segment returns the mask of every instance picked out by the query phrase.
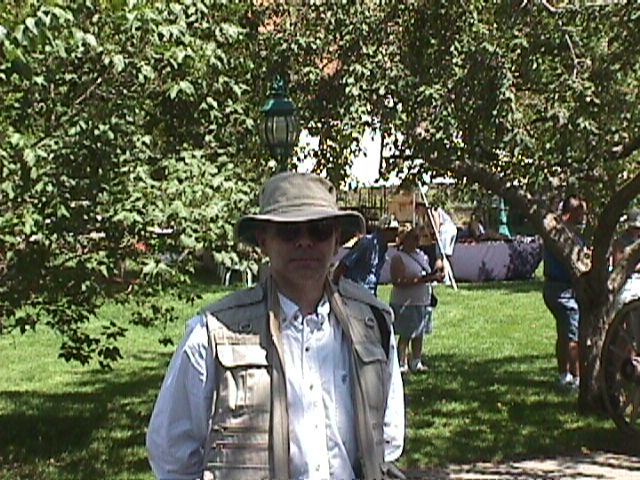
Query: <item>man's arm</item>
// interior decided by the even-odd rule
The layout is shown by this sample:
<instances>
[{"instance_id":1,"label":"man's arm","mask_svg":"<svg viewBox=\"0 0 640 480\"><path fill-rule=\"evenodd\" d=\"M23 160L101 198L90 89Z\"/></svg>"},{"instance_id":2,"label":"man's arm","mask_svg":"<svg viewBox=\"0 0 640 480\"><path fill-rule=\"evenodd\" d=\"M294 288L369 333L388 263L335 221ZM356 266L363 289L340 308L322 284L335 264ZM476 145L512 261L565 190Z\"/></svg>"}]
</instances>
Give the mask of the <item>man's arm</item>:
<instances>
[{"instance_id":1,"label":"man's arm","mask_svg":"<svg viewBox=\"0 0 640 480\"><path fill-rule=\"evenodd\" d=\"M333 283L338 284L341 277L355 264L363 254L366 247L365 237L361 237L341 259L333 271L332 278Z\"/></svg>"},{"instance_id":2,"label":"man's arm","mask_svg":"<svg viewBox=\"0 0 640 480\"><path fill-rule=\"evenodd\" d=\"M215 381L213 355L209 346L205 317L199 316L191 320L184 338L172 359L166 374L152 414L147 433L146 441L149 460L154 473L158 479L187 480L201 479Z\"/></svg>"}]
</instances>

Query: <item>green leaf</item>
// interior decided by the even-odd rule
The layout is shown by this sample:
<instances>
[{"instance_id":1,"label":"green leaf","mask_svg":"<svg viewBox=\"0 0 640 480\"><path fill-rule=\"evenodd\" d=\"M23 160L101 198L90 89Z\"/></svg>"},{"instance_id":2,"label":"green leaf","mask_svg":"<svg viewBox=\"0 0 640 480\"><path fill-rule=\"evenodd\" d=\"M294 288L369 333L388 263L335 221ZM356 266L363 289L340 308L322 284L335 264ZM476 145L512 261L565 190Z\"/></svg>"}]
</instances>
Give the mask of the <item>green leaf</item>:
<instances>
[{"instance_id":1,"label":"green leaf","mask_svg":"<svg viewBox=\"0 0 640 480\"><path fill-rule=\"evenodd\" d=\"M148 276L148 275L152 275L158 270L159 264L155 262L152 260L147 260L147 262L144 266L142 270L142 274Z\"/></svg>"},{"instance_id":2,"label":"green leaf","mask_svg":"<svg viewBox=\"0 0 640 480\"><path fill-rule=\"evenodd\" d=\"M174 84L169 90L168 94L170 99L175 99L177 95L180 90L180 85L178 84Z\"/></svg>"},{"instance_id":3,"label":"green leaf","mask_svg":"<svg viewBox=\"0 0 640 480\"><path fill-rule=\"evenodd\" d=\"M90 47L95 48L96 48L98 44L96 39L94 35L89 33L85 33L83 39Z\"/></svg>"},{"instance_id":4,"label":"green leaf","mask_svg":"<svg viewBox=\"0 0 640 480\"><path fill-rule=\"evenodd\" d=\"M18 25L14 31L14 36L18 41L20 44L24 45L28 42L24 35L25 29L23 25Z\"/></svg>"},{"instance_id":5,"label":"green leaf","mask_svg":"<svg viewBox=\"0 0 640 480\"><path fill-rule=\"evenodd\" d=\"M25 25L26 25L29 31L31 31L36 37L38 34L38 30L36 24L36 19L33 17L28 17L25 21Z\"/></svg>"},{"instance_id":6,"label":"green leaf","mask_svg":"<svg viewBox=\"0 0 640 480\"><path fill-rule=\"evenodd\" d=\"M110 58L111 63L113 64L114 70L115 73L119 73L123 71L125 67L125 61L124 56L120 54L117 54Z\"/></svg>"}]
</instances>

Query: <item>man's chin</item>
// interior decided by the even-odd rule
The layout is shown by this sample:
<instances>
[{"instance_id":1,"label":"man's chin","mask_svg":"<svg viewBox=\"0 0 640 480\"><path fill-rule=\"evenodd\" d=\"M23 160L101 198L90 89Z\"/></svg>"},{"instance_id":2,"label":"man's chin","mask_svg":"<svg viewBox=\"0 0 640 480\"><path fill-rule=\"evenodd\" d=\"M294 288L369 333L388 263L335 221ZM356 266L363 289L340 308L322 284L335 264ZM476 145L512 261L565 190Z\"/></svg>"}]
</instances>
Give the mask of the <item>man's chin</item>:
<instances>
[{"instance_id":1,"label":"man's chin","mask_svg":"<svg viewBox=\"0 0 640 480\"><path fill-rule=\"evenodd\" d=\"M296 283L307 284L311 285L322 282L324 281L328 274L328 270L314 266L313 268L309 267L304 267L299 265L297 266L293 266L286 272L288 277L295 279Z\"/></svg>"},{"instance_id":2,"label":"man's chin","mask_svg":"<svg viewBox=\"0 0 640 480\"><path fill-rule=\"evenodd\" d=\"M327 273L323 271L311 270L302 270L296 273L298 278L301 283L307 283L311 284L319 282L323 282L327 275Z\"/></svg>"}]
</instances>

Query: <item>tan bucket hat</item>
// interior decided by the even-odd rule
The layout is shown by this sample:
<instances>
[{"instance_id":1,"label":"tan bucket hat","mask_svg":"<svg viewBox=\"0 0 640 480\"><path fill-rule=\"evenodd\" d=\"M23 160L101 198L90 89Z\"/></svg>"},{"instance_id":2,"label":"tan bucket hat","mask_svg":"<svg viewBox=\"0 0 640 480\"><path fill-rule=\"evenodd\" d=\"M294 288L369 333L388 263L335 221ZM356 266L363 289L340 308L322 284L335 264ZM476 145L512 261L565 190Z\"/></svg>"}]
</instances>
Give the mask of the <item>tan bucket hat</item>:
<instances>
[{"instance_id":1,"label":"tan bucket hat","mask_svg":"<svg viewBox=\"0 0 640 480\"><path fill-rule=\"evenodd\" d=\"M264 184L259 195L259 214L245 215L236 223L235 232L236 238L251 245L257 245L256 230L266 223L273 223L302 222L330 218L335 218L341 232L342 240L347 240L357 233L363 233L365 229L365 222L363 216L356 211L340 210L337 205L336 194L336 189L329 181L317 175L292 172L286 172L275 175Z\"/></svg>"}]
</instances>

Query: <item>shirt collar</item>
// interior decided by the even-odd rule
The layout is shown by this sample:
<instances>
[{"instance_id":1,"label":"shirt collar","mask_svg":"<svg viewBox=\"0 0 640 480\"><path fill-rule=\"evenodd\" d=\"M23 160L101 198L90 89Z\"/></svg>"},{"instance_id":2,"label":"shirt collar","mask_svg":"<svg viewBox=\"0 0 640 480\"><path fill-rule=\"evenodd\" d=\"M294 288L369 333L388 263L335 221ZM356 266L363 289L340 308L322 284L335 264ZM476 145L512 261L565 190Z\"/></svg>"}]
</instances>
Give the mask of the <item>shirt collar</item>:
<instances>
[{"instance_id":1,"label":"shirt collar","mask_svg":"<svg viewBox=\"0 0 640 480\"><path fill-rule=\"evenodd\" d=\"M287 323L292 320L302 320L302 315L297 304L279 292L278 291L278 296L283 317L283 323ZM329 317L330 309L330 304L325 294L323 295L316 309L316 313L318 317L325 319Z\"/></svg>"}]
</instances>

